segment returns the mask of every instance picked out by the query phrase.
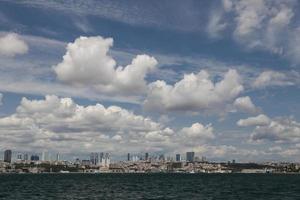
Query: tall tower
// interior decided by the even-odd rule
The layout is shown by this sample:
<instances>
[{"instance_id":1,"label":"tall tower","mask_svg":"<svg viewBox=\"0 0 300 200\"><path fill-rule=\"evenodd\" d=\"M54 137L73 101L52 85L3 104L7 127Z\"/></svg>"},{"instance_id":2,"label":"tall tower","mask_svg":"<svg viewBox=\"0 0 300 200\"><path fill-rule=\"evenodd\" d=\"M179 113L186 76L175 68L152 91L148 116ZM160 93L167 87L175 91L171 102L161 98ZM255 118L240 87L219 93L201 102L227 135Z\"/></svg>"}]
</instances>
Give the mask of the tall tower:
<instances>
[{"instance_id":1,"label":"tall tower","mask_svg":"<svg viewBox=\"0 0 300 200\"><path fill-rule=\"evenodd\" d=\"M42 153L42 161L45 161L45 156L46 158L44 150Z\"/></svg>"},{"instance_id":2,"label":"tall tower","mask_svg":"<svg viewBox=\"0 0 300 200\"><path fill-rule=\"evenodd\" d=\"M56 155L56 161L60 161L60 154L58 152Z\"/></svg>"},{"instance_id":3,"label":"tall tower","mask_svg":"<svg viewBox=\"0 0 300 200\"><path fill-rule=\"evenodd\" d=\"M12 151L10 150L5 150L4 153L4 162L11 163L12 153Z\"/></svg>"},{"instance_id":4,"label":"tall tower","mask_svg":"<svg viewBox=\"0 0 300 200\"><path fill-rule=\"evenodd\" d=\"M128 153L127 156L127 161L130 161L130 153Z\"/></svg>"},{"instance_id":5,"label":"tall tower","mask_svg":"<svg viewBox=\"0 0 300 200\"><path fill-rule=\"evenodd\" d=\"M195 153L193 152L186 152L186 161L189 162L194 162Z\"/></svg>"},{"instance_id":6,"label":"tall tower","mask_svg":"<svg viewBox=\"0 0 300 200\"><path fill-rule=\"evenodd\" d=\"M180 154L176 154L176 162L180 162L181 160L181 155Z\"/></svg>"}]
</instances>

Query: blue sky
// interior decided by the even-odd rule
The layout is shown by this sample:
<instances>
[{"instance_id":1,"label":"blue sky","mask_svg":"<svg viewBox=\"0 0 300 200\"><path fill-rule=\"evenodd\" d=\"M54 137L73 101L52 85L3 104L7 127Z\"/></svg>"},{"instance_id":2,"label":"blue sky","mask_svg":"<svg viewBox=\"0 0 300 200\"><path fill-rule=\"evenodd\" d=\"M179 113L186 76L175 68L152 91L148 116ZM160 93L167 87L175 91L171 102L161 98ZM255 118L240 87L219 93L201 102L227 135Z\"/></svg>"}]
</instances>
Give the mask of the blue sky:
<instances>
[{"instance_id":1,"label":"blue sky","mask_svg":"<svg viewBox=\"0 0 300 200\"><path fill-rule=\"evenodd\" d=\"M188 151L195 151L198 156L205 156L213 160L268 161L299 161L300 145L300 108L299 104L300 64L300 33L299 3L295 1L265 1L261 0L249 1L228 0L220 1L128 1L53 1L39 0L7 1L0 1L0 150L12 149L16 152L59 152L72 157L86 154L93 151L102 151L109 152L116 157L125 156L127 152L134 153L150 152L171 155Z\"/></svg>"}]
</instances>

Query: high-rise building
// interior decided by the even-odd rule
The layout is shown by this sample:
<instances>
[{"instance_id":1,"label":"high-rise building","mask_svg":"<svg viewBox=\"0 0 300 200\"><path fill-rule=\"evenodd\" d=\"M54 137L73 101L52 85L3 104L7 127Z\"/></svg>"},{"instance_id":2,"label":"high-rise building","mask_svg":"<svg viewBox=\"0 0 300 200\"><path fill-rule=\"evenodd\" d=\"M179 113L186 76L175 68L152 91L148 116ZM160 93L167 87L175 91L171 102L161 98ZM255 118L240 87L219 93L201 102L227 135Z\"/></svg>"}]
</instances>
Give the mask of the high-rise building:
<instances>
[{"instance_id":1,"label":"high-rise building","mask_svg":"<svg viewBox=\"0 0 300 200\"><path fill-rule=\"evenodd\" d=\"M149 158L149 154L147 153L145 153L145 159L147 162Z\"/></svg>"},{"instance_id":2,"label":"high-rise building","mask_svg":"<svg viewBox=\"0 0 300 200\"><path fill-rule=\"evenodd\" d=\"M181 155L180 154L176 154L176 162L180 162L181 160Z\"/></svg>"},{"instance_id":3,"label":"high-rise building","mask_svg":"<svg viewBox=\"0 0 300 200\"><path fill-rule=\"evenodd\" d=\"M43 150L42 155L42 161L45 161L46 160L45 156L46 157L45 153L46 154Z\"/></svg>"},{"instance_id":4,"label":"high-rise building","mask_svg":"<svg viewBox=\"0 0 300 200\"><path fill-rule=\"evenodd\" d=\"M128 153L127 156L127 161L130 161L130 153Z\"/></svg>"},{"instance_id":5,"label":"high-rise building","mask_svg":"<svg viewBox=\"0 0 300 200\"><path fill-rule=\"evenodd\" d=\"M99 155L99 165L103 164L102 163L103 158L104 160L104 153L102 151Z\"/></svg>"},{"instance_id":6,"label":"high-rise building","mask_svg":"<svg viewBox=\"0 0 300 200\"><path fill-rule=\"evenodd\" d=\"M31 157L31 161L39 161L39 156L35 154L36 155L32 155Z\"/></svg>"},{"instance_id":7,"label":"high-rise building","mask_svg":"<svg viewBox=\"0 0 300 200\"><path fill-rule=\"evenodd\" d=\"M60 161L60 154L58 152L56 155L56 161Z\"/></svg>"},{"instance_id":8,"label":"high-rise building","mask_svg":"<svg viewBox=\"0 0 300 200\"><path fill-rule=\"evenodd\" d=\"M5 150L4 153L4 162L11 163L12 153L12 151L10 150Z\"/></svg>"},{"instance_id":9,"label":"high-rise building","mask_svg":"<svg viewBox=\"0 0 300 200\"><path fill-rule=\"evenodd\" d=\"M28 159L28 154L24 154L23 157L23 158L26 162Z\"/></svg>"},{"instance_id":10,"label":"high-rise building","mask_svg":"<svg viewBox=\"0 0 300 200\"><path fill-rule=\"evenodd\" d=\"M186 161L189 162L194 162L195 153L193 152L186 152Z\"/></svg>"},{"instance_id":11,"label":"high-rise building","mask_svg":"<svg viewBox=\"0 0 300 200\"><path fill-rule=\"evenodd\" d=\"M22 155L23 154L19 153L17 155L17 160L20 160L18 161L22 160Z\"/></svg>"},{"instance_id":12,"label":"high-rise building","mask_svg":"<svg viewBox=\"0 0 300 200\"><path fill-rule=\"evenodd\" d=\"M104 157L102 159L101 166L104 167L109 167L110 163L110 157L109 153L105 153Z\"/></svg>"},{"instance_id":13,"label":"high-rise building","mask_svg":"<svg viewBox=\"0 0 300 200\"><path fill-rule=\"evenodd\" d=\"M93 165L97 165L99 162L99 154L97 153L92 152L90 155L90 163Z\"/></svg>"}]
</instances>

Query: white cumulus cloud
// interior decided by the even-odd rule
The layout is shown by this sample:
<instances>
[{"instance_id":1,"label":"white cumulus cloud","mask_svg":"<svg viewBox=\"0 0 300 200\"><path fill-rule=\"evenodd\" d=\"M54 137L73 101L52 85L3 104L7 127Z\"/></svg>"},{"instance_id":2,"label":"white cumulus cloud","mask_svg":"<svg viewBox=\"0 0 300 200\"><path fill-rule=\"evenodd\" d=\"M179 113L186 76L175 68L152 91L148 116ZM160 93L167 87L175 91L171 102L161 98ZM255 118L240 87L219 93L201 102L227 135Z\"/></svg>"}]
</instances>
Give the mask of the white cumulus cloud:
<instances>
[{"instance_id":1,"label":"white cumulus cloud","mask_svg":"<svg viewBox=\"0 0 300 200\"><path fill-rule=\"evenodd\" d=\"M28 151L46 149L50 151L72 152L83 152L102 149L104 151L113 151L117 154L124 152L125 150L132 151L141 151L147 148L153 148L161 150L166 149L171 145L170 139L174 133L172 129L165 127L149 118L139 115L117 106L113 106L105 107L100 104L85 106L78 105L70 98L62 98L52 95L47 95L43 100L31 100L23 98L16 110L14 114L0 118L0 146L10 148L17 145L19 150Z\"/></svg>"},{"instance_id":2,"label":"white cumulus cloud","mask_svg":"<svg viewBox=\"0 0 300 200\"><path fill-rule=\"evenodd\" d=\"M283 73L274 71L264 71L254 80L253 85L254 88L265 88L269 86L282 86L293 85L294 83L288 79L287 75Z\"/></svg>"},{"instance_id":3,"label":"white cumulus cloud","mask_svg":"<svg viewBox=\"0 0 300 200\"><path fill-rule=\"evenodd\" d=\"M269 140L270 141L280 142L284 141L289 142L299 142L300 140L300 123L294 120L293 118L281 117L271 119L267 116L262 114L255 117L251 117L246 119L242 119L237 122L237 125L242 126L255 126L255 127L250 137L253 141Z\"/></svg>"},{"instance_id":4,"label":"white cumulus cloud","mask_svg":"<svg viewBox=\"0 0 300 200\"><path fill-rule=\"evenodd\" d=\"M62 62L53 67L58 79L66 83L81 86L90 86L101 92L113 94L124 94L128 95L145 93L146 87L145 77L150 71L154 70L157 64L157 60L153 57L146 55L139 55L134 58L130 64L124 67L122 66L118 66L115 60L109 55L109 51L113 44L113 38L104 38L100 36L96 36L94 37L79 37L74 42L67 45L67 51L63 58Z\"/></svg>"},{"instance_id":5,"label":"white cumulus cloud","mask_svg":"<svg viewBox=\"0 0 300 200\"><path fill-rule=\"evenodd\" d=\"M215 137L212 125L211 124L205 125L205 126L200 123L195 123L190 127L186 127L182 128L181 133L183 136L189 138L193 140L202 139L206 140L207 139L211 139L215 138Z\"/></svg>"},{"instance_id":6,"label":"white cumulus cloud","mask_svg":"<svg viewBox=\"0 0 300 200\"><path fill-rule=\"evenodd\" d=\"M210 78L208 73L203 70L196 74L193 73L184 75L184 78L173 85L168 85L165 81L159 80L149 84L148 94L144 102L144 107L149 110L170 111L174 111L178 110L183 111L188 111L195 112L211 110L222 108L228 103L232 103L233 99L235 99L243 90L243 86L239 75L236 70L231 69L226 73L221 81L214 83Z\"/></svg>"},{"instance_id":7,"label":"white cumulus cloud","mask_svg":"<svg viewBox=\"0 0 300 200\"><path fill-rule=\"evenodd\" d=\"M256 127L251 135L251 139L255 141L263 140L278 141L295 142L299 142L300 140L300 123L290 118L280 118L276 119L272 119L270 123L264 126L256 126Z\"/></svg>"},{"instance_id":8,"label":"white cumulus cloud","mask_svg":"<svg viewBox=\"0 0 300 200\"><path fill-rule=\"evenodd\" d=\"M298 52L299 54L299 32L298 23L299 21L296 16L299 3L293 0L289 1L273 0L275 1L261 0L254 0L250 1L246 0L223 0L223 3L221 7L213 9L212 13L219 13L218 19L222 19L221 23L212 18L209 20L208 27L215 24L213 31L208 31L209 36L220 35L229 35L237 42L249 50L260 49L282 56L289 59L293 62L299 63ZM220 28L222 24L226 24L226 27ZM221 34L222 32L226 32L226 34Z\"/></svg>"},{"instance_id":9,"label":"white cumulus cloud","mask_svg":"<svg viewBox=\"0 0 300 200\"><path fill-rule=\"evenodd\" d=\"M14 33L9 33L3 36L0 36L0 55L12 57L16 55L19 55L27 53L29 48L25 41L24 41L20 38L18 34Z\"/></svg>"},{"instance_id":10,"label":"white cumulus cloud","mask_svg":"<svg viewBox=\"0 0 300 200\"><path fill-rule=\"evenodd\" d=\"M264 115L265 114L261 114L255 117L250 117L246 119L240 119L237 123L238 126L261 126L268 125L270 122L271 121L268 116Z\"/></svg>"},{"instance_id":11,"label":"white cumulus cloud","mask_svg":"<svg viewBox=\"0 0 300 200\"><path fill-rule=\"evenodd\" d=\"M250 97L248 96L244 96L246 97L240 97L235 100L233 104L235 109L238 109L236 110L244 112L249 113L257 113L259 110L253 103Z\"/></svg>"}]
</instances>

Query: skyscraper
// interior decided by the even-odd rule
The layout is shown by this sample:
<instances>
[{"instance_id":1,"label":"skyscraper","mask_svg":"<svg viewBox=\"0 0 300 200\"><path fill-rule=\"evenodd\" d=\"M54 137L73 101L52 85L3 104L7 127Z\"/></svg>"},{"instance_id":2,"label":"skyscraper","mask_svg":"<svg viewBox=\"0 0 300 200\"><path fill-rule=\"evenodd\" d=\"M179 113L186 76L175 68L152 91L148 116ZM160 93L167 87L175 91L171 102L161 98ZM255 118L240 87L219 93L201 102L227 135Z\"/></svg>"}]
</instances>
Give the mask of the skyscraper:
<instances>
[{"instance_id":1,"label":"skyscraper","mask_svg":"<svg viewBox=\"0 0 300 200\"><path fill-rule=\"evenodd\" d=\"M60 154L58 152L56 155L56 161L60 161Z\"/></svg>"},{"instance_id":2,"label":"skyscraper","mask_svg":"<svg viewBox=\"0 0 300 200\"><path fill-rule=\"evenodd\" d=\"M5 150L4 153L4 162L6 162L11 163L12 153L12 151L10 150Z\"/></svg>"},{"instance_id":3,"label":"skyscraper","mask_svg":"<svg viewBox=\"0 0 300 200\"><path fill-rule=\"evenodd\" d=\"M180 162L181 160L181 155L180 154L176 154L176 162Z\"/></svg>"},{"instance_id":4,"label":"skyscraper","mask_svg":"<svg viewBox=\"0 0 300 200\"><path fill-rule=\"evenodd\" d=\"M189 162L194 162L194 158L195 154L194 152L186 152L186 161Z\"/></svg>"},{"instance_id":5,"label":"skyscraper","mask_svg":"<svg viewBox=\"0 0 300 200\"><path fill-rule=\"evenodd\" d=\"M127 156L127 161L130 161L130 153L128 153Z\"/></svg>"},{"instance_id":6,"label":"skyscraper","mask_svg":"<svg viewBox=\"0 0 300 200\"><path fill-rule=\"evenodd\" d=\"M109 167L110 163L110 157L109 153L105 153L104 157L102 159L101 166L104 167Z\"/></svg>"},{"instance_id":7,"label":"skyscraper","mask_svg":"<svg viewBox=\"0 0 300 200\"><path fill-rule=\"evenodd\" d=\"M43 150L42 155L42 161L45 161L46 159L46 154Z\"/></svg>"},{"instance_id":8,"label":"skyscraper","mask_svg":"<svg viewBox=\"0 0 300 200\"><path fill-rule=\"evenodd\" d=\"M26 162L28 159L28 154L24 154L23 157L23 158Z\"/></svg>"},{"instance_id":9,"label":"skyscraper","mask_svg":"<svg viewBox=\"0 0 300 200\"><path fill-rule=\"evenodd\" d=\"M98 165L99 161L99 154L97 153L92 152L90 155L90 163L93 165Z\"/></svg>"}]
</instances>

